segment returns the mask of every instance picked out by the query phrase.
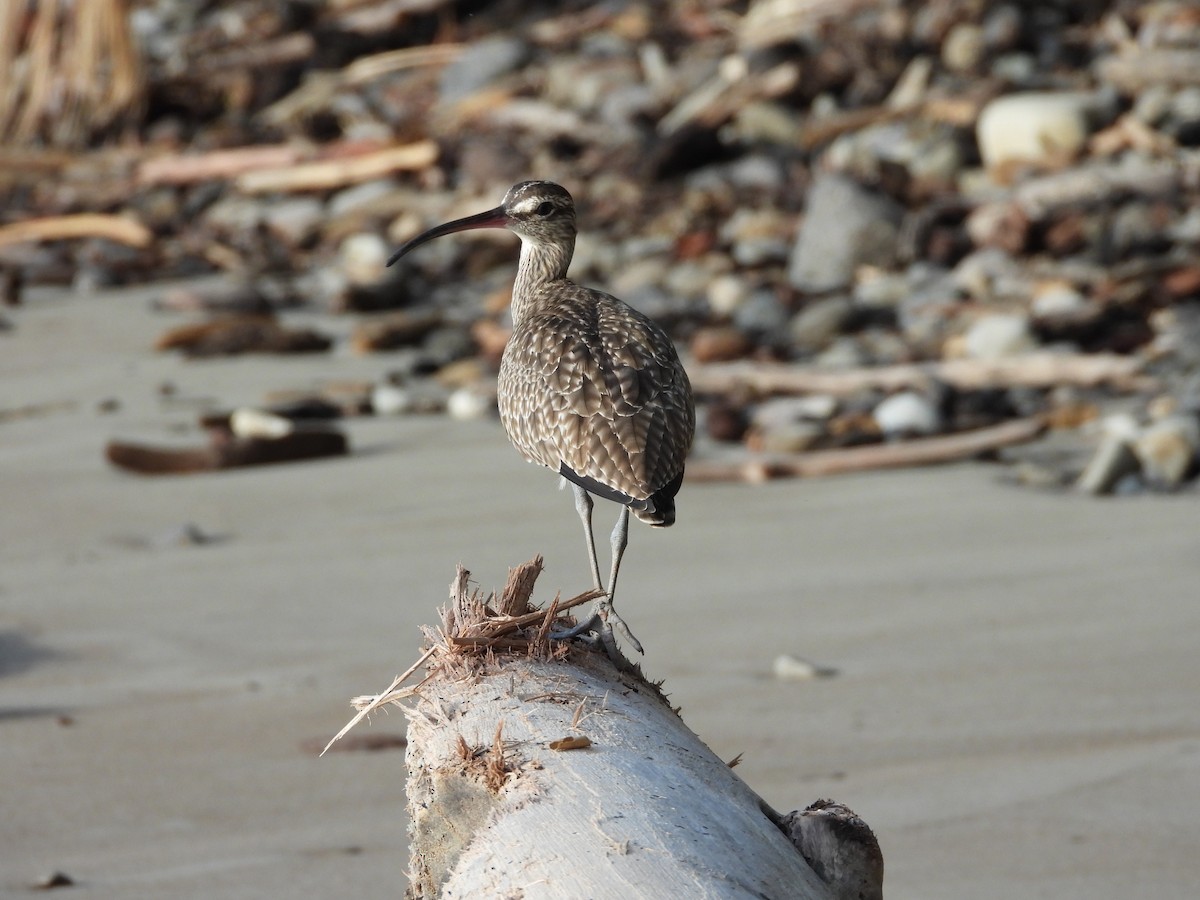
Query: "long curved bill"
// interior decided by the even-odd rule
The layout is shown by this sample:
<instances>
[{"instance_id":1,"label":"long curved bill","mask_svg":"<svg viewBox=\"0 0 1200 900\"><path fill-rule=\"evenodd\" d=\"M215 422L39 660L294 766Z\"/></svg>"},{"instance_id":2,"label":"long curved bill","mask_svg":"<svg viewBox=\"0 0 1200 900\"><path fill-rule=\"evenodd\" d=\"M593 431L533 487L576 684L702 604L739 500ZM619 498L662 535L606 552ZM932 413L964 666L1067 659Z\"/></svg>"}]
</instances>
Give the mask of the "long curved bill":
<instances>
[{"instance_id":1,"label":"long curved bill","mask_svg":"<svg viewBox=\"0 0 1200 900\"><path fill-rule=\"evenodd\" d=\"M486 228L505 228L509 220L502 206L488 211L449 222L432 228L408 241L392 254L386 263L389 267L410 251L427 242L443 235L468 230Z\"/></svg>"}]
</instances>

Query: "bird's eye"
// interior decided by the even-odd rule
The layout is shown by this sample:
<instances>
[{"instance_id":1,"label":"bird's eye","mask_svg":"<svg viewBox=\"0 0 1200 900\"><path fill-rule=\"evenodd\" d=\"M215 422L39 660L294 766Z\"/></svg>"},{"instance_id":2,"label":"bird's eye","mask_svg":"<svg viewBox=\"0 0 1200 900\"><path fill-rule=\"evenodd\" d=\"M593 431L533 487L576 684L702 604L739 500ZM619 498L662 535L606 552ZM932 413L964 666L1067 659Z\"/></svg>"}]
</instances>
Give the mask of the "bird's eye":
<instances>
[{"instance_id":1,"label":"bird's eye","mask_svg":"<svg viewBox=\"0 0 1200 900\"><path fill-rule=\"evenodd\" d=\"M537 207L536 212L538 216L545 217L550 215L554 208L552 203L548 201L544 201Z\"/></svg>"}]
</instances>

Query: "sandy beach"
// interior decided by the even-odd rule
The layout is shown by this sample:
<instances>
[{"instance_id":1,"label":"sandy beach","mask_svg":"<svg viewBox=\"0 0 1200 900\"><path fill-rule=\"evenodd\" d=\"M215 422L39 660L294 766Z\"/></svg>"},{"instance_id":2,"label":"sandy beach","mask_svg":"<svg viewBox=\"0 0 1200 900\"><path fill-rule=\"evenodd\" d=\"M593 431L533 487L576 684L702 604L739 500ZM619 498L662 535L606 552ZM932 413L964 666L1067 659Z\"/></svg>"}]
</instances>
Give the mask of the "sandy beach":
<instances>
[{"instance_id":1,"label":"sandy beach","mask_svg":"<svg viewBox=\"0 0 1200 900\"><path fill-rule=\"evenodd\" d=\"M316 753L352 714L348 698L383 688L416 658L420 624L432 622L459 561L487 588L502 583L508 566L544 554L538 599L588 587L586 560L572 503L549 472L522 463L496 422L422 417L346 421L354 452L335 460L148 480L111 469L102 453L109 438L198 444L197 412L259 402L268 391L385 374L387 354L189 361L151 351L155 336L182 318L149 312L152 287L83 295L31 289L0 341L0 892L19 897L54 870L77 882L69 896L129 898L401 896L407 857L402 751ZM621 611L646 646L645 671L664 685L690 725L723 758L743 754L740 775L778 810L830 796L851 806L877 831L886 860L885 892L890 899L1191 897L1200 881L1200 668L1196 494L1103 500L1019 489L1002 483L998 468L975 464L758 486L684 483L677 527L659 532L635 524L622 573ZM772 659L785 652L837 671L835 676L794 683L771 678ZM402 735L403 716L392 713L360 729ZM616 510L599 503L596 529L606 535ZM199 543L179 539L187 525L211 538ZM348 322L312 316L334 334Z\"/></svg>"}]
</instances>

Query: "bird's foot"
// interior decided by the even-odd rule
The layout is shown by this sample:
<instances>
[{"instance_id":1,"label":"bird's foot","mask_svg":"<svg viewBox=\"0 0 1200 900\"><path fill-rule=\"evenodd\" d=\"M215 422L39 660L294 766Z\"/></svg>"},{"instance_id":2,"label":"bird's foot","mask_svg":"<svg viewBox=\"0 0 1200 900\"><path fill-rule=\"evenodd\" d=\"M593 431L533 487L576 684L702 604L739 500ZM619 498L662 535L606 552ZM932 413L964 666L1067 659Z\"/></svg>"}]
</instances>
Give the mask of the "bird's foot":
<instances>
[{"instance_id":1,"label":"bird's foot","mask_svg":"<svg viewBox=\"0 0 1200 900\"><path fill-rule=\"evenodd\" d=\"M599 635L601 619L597 612L593 612L588 618L569 628L563 629L551 629L549 636L550 640L567 641L577 638L590 646L595 646L599 639Z\"/></svg>"},{"instance_id":2,"label":"bird's foot","mask_svg":"<svg viewBox=\"0 0 1200 900\"><path fill-rule=\"evenodd\" d=\"M632 633L621 617L616 613L608 599L604 598L600 601L590 617L569 629L551 631L550 638L554 640L569 640L577 638L594 648L598 643L620 671L635 671L635 666L620 650L616 642L613 626L614 622L639 653L644 652L641 644Z\"/></svg>"},{"instance_id":3,"label":"bird's foot","mask_svg":"<svg viewBox=\"0 0 1200 900\"><path fill-rule=\"evenodd\" d=\"M597 616L603 620L611 633L613 626L617 628L625 639L631 644L638 654L645 654L641 643L632 632L621 616L616 612L610 598L605 598L601 603L597 611Z\"/></svg>"}]
</instances>

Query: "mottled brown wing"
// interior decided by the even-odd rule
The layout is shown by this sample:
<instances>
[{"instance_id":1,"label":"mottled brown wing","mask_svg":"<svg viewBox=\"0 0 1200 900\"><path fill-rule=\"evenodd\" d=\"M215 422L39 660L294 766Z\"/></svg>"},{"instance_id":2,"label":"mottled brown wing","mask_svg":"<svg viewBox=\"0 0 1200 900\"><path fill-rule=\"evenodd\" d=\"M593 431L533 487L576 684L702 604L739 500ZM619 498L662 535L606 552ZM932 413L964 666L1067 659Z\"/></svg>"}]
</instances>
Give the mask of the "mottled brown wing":
<instances>
[{"instance_id":1,"label":"mottled brown wing","mask_svg":"<svg viewBox=\"0 0 1200 900\"><path fill-rule=\"evenodd\" d=\"M500 414L511 440L526 457L558 471L563 463L574 472L636 501L645 500L679 476L694 433L695 417L690 385L670 339L654 322L613 297L572 285L568 296L559 296L551 311L533 311L512 336L501 365Z\"/></svg>"}]
</instances>

